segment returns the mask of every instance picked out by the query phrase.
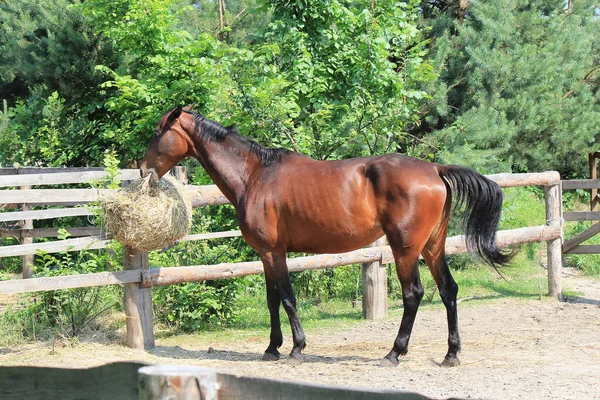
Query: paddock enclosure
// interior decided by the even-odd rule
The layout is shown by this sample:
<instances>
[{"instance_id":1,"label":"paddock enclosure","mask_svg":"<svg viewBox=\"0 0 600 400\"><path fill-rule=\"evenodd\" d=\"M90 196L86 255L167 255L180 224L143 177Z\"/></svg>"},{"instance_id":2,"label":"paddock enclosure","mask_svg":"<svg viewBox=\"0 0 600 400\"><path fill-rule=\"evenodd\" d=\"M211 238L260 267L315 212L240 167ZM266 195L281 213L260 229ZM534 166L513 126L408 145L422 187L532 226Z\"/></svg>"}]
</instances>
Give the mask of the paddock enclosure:
<instances>
[{"instance_id":1,"label":"paddock enclosure","mask_svg":"<svg viewBox=\"0 0 600 400\"><path fill-rule=\"evenodd\" d=\"M444 310L422 310L417 318L410 352L394 371L378 368L379 357L387 348L396 330L399 317L393 310L388 317L385 264L392 262L390 250L382 240L367 248L348 253L302 257L289 260L290 272L363 263L363 315L368 321L358 326L337 328L336 333L307 330L309 345L305 363L298 366L287 365L285 359L272 363L259 362L265 342L265 337L244 337L234 343L189 338L180 343L179 339L154 337L150 293L153 286L263 273L260 261L165 268L147 266L147 254L128 248L124 248L124 271L51 278L35 278L0 282L0 295L4 294L117 284L124 286L126 305L126 343L86 343L72 348L67 344L54 349L52 354L45 348L0 349L0 364L50 366L73 368L96 367L107 362L138 361L153 364L190 364L217 369L218 373L256 377L266 377L321 384L365 387L388 390L407 390L436 398L466 397L477 398L599 398L600 393L593 382L600 373L600 291L596 282L580 288L582 281L562 272L562 237L561 180L557 172L487 175L503 187L536 185L544 187L546 198L546 225L497 232L500 247L529 242L548 242L548 300L503 299L484 306L470 307L468 300L461 303L459 316L463 341L463 364L452 371L439 368L434 359L443 350L446 325ZM31 243L33 237L56 237L57 231L39 230L20 222L70 215L89 215L89 211L80 205L97 199L101 191L96 189L47 189L39 186L84 182L105 175L101 170L4 170L0 173L0 201L8 210L0 214L0 221L14 226L1 229L2 236L17 236L23 244L0 247L0 257L21 256L26 260L40 247L49 253L106 247L108 238L94 226L70 229L74 238L44 243ZM196 207L228 203L216 187L187 185ZM563 275L569 285L568 290L583 292L575 304L552 301L563 296ZM182 240L209 240L215 237L239 237L240 231L190 235ZM448 238L446 252L450 254L465 252L464 237ZM139 170L122 170L119 176L124 181L138 178Z\"/></svg>"}]
</instances>

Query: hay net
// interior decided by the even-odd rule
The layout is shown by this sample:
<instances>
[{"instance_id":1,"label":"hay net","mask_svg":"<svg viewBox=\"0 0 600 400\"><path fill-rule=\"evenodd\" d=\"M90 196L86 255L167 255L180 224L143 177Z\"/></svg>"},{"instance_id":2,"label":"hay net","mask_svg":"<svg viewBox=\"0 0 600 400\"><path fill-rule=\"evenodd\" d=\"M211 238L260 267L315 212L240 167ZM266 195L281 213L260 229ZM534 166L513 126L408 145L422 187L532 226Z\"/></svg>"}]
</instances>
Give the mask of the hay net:
<instances>
[{"instance_id":1,"label":"hay net","mask_svg":"<svg viewBox=\"0 0 600 400\"><path fill-rule=\"evenodd\" d=\"M166 248L186 235L190 229L192 218L192 208L191 197L187 192L182 184L167 173L160 181L158 186L152 187L149 182L150 177L139 179L126 187L103 197L100 202L104 215L106 228L115 238L125 245L144 251Z\"/></svg>"}]
</instances>

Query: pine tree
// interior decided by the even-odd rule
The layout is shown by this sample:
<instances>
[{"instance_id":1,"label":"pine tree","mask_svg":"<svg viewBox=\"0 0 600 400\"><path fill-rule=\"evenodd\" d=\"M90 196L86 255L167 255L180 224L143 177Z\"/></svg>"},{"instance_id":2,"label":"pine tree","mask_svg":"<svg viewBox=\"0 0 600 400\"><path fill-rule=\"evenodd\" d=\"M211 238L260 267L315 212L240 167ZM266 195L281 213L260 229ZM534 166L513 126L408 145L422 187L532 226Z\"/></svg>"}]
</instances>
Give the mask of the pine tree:
<instances>
[{"instance_id":1,"label":"pine tree","mask_svg":"<svg viewBox=\"0 0 600 400\"><path fill-rule=\"evenodd\" d=\"M424 8L425 22L430 26L432 38L430 53L440 78L426 90L434 97L424 112L423 124L413 131L414 135L425 136L439 148L438 157L441 161L471 165L486 171L531 171L558 170L565 175L583 175L587 164L585 154L595 148L600 138L600 41L600 23L593 1L575 1L569 9L562 0L482 0L473 3L464 11L462 23L455 8L444 9L429 2Z\"/></svg>"}]
</instances>

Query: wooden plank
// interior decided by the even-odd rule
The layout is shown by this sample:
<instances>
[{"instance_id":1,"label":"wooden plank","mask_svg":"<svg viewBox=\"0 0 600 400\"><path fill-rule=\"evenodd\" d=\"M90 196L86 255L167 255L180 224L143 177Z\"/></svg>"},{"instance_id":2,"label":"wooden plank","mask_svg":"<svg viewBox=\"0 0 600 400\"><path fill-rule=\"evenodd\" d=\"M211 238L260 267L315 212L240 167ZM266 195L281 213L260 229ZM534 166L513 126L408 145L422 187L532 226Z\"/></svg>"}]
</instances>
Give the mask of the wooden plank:
<instances>
[{"instance_id":1,"label":"wooden plank","mask_svg":"<svg viewBox=\"0 0 600 400\"><path fill-rule=\"evenodd\" d=\"M98 400L138 400L138 370L147 364L130 362L119 362L86 369L74 369L24 366L0 366L0 398L4 400L46 400L50 399L73 400L79 399Z\"/></svg>"},{"instance_id":2,"label":"wooden plank","mask_svg":"<svg viewBox=\"0 0 600 400\"><path fill-rule=\"evenodd\" d=\"M564 242L562 249L563 253L567 252L574 247L597 234L600 233L600 222L593 225L585 230L576 235L572 238Z\"/></svg>"},{"instance_id":3,"label":"wooden plank","mask_svg":"<svg viewBox=\"0 0 600 400\"><path fill-rule=\"evenodd\" d=\"M21 167L17 168L13 167L4 167L0 169L0 175L27 175L31 174L52 173L77 172L94 171L104 171L104 167Z\"/></svg>"},{"instance_id":4,"label":"wooden plank","mask_svg":"<svg viewBox=\"0 0 600 400\"><path fill-rule=\"evenodd\" d=\"M214 232L208 233L187 235L183 238L177 242L191 241L200 240L212 239L223 238L238 237L242 236L241 230L235 230L233 231Z\"/></svg>"},{"instance_id":5,"label":"wooden plank","mask_svg":"<svg viewBox=\"0 0 600 400\"><path fill-rule=\"evenodd\" d=\"M101 194L107 193L111 191L107 189L93 189L34 189L26 191L12 190L4 190L0 191L0 203L43 203L50 204L71 201L75 201L83 203L98 200Z\"/></svg>"},{"instance_id":6,"label":"wooden plank","mask_svg":"<svg viewBox=\"0 0 600 400\"><path fill-rule=\"evenodd\" d=\"M579 245L565 252L564 254L600 254L600 245Z\"/></svg>"},{"instance_id":7,"label":"wooden plank","mask_svg":"<svg viewBox=\"0 0 600 400\"><path fill-rule=\"evenodd\" d=\"M106 272L86 274L51 277L41 277L37 278L0 281L0 294L19 293L29 293L42 291L101 286L129 283L138 283L141 279L141 275L140 270L135 270L131 271L126 271Z\"/></svg>"},{"instance_id":8,"label":"wooden plank","mask_svg":"<svg viewBox=\"0 0 600 400\"><path fill-rule=\"evenodd\" d=\"M563 217L565 221L596 221L600 220L600 211L572 211L570 212L564 212Z\"/></svg>"},{"instance_id":9,"label":"wooden plank","mask_svg":"<svg viewBox=\"0 0 600 400\"><path fill-rule=\"evenodd\" d=\"M126 283L124 286L124 309L126 317L126 342L128 347L139 349L150 349L155 347L153 328L153 316L151 288L145 288L137 283ZM123 246L123 266L125 271L135 271L139 273L141 270L140 279L148 270L148 253L127 246Z\"/></svg>"},{"instance_id":10,"label":"wooden plank","mask_svg":"<svg viewBox=\"0 0 600 400\"><path fill-rule=\"evenodd\" d=\"M115 190L107 189L32 189L27 191L11 190L0 190L0 204L34 203L47 204L51 204L69 202L75 201L81 203L85 203L98 200L101 195L109 194ZM185 187L192 196L192 203L193 207L198 207L212 205L229 204L228 200L215 185L198 186L192 185L186 185Z\"/></svg>"},{"instance_id":11,"label":"wooden plank","mask_svg":"<svg viewBox=\"0 0 600 400\"><path fill-rule=\"evenodd\" d=\"M109 243L109 239L104 239L98 236L91 237L87 237L61 240L51 242L35 243L24 245L20 245L4 246L0 247L0 257L22 256L29 254L36 254L38 250L42 250L48 253L55 253L65 251L77 251L85 249L99 249L107 247Z\"/></svg>"},{"instance_id":12,"label":"wooden plank","mask_svg":"<svg viewBox=\"0 0 600 400\"><path fill-rule=\"evenodd\" d=\"M64 217L83 216L92 215L91 211L85 207L74 207L72 208L64 208L40 210L32 210L12 212L0 213L0 222L27 220L38 220L59 218Z\"/></svg>"},{"instance_id":13,"label":"wooden plank","mask_svg":"<svg viewBox=\"0 0 600 400\"><path fill-rule=\"evenodd\" d=\"M46 228L24 229L4 229L0 228L0 237L12 237L17 238L22 237L45 238L54 238L58 237L58 232L60 228ZM74 228L64 228L70 235L72 237L97 236L101 234L101 229L97 227L78 227Z\"/></svg>"},{"instance_id":14,"label":"wooden plank","mask_svg":"<svg viewBox=\"0 0 600 400\"><path fill-rule=\"evenodd\" d=\"M254 399L259 400L317 400L321 399L334 400L426 400L430 398L420 394L406 391L368 388L355 388L347 386L337 386L279 380L267 378L245 377L219 373L217 379L219 386L218 400Z\"/></svg>"},{"instance_id":15,"label":"wooden plank","mask_svg":"<svg viewBox=\"0 0 600 400\"><path fill-rule=\"evenodd\" d=\"M560 174L555 171L547 171L549 172L533 173L524 173L518 174L506 173L485 175L486 177L494 181L504 188L510 187L527 186L535 185L542 186L557 184L560 180Z\"/></svg>"},{"instance_id":16,"label":"wooden plank","mask_svg":"<svg viewBox=\"0 0 600 400\"><path fill-rule=\"evenodd\" d=\"M388 315L388 307L387 276L386 265L377 260L377 261L362 264L362 284L363 288L362 305L362 316L364 319L373 320L384 318ZM373 243L371 247L376 247L385 246L386 242L385 236Z\"/></svg>"},{"instance_id":17,"label":"wooden plank","mask_svg":"<svg viewBox=\"0 0 600 400\"><path fill-rule=\"evenodd\" d=\"M578 180L562 180L563 190L586 189L596 189L600 188L600 179L582 179Z\"/></svg>"},{"instance_id":18,"label":"wooden plank","mask_svg":"<svg viewBox=\"0 0 600 400\"><path fill-rule=\"evenodd\" d=\"M86 171L70 172L46 173L22 175L0 175L0 187L11 187L28 185L29 186L52 185L64 184L87 183L94 180L98 180L108 175L107 171L96 171L84 170ZM132 180L140 178L140 172L136 169L119 170L116 179L121 180Z\"/></svg>"}]
</instances>

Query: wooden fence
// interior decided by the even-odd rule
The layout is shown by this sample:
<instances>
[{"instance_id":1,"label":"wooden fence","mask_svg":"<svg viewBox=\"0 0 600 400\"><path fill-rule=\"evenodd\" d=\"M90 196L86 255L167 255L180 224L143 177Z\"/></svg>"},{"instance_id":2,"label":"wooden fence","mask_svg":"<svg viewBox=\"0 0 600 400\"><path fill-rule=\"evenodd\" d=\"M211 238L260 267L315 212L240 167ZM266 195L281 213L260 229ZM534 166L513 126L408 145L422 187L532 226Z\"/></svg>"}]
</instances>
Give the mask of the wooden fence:
<instances>
[{"instance_id":1,"label":"wooden fence","mask_svg":"<svg viewBox=\"0 0 600 400\"><path fill-rule=\"evenodd\" d=\"M192 399L219 400L256 399L265 400L426 400L430 397L408 391L358 388L315 384L254 377L248 377L219 373L212 369L192 366L168 365L158 365L148 366L140 363L122 362L84 369L73 369L38 367L14 367L0 366L0 398L4 400L49 400L53 399L70 400L82 399L93 400L148 400L171 399L175 400Z\"/></svg>"},{"instance_id":2,"label":"wooden fence","mask_svg":"<svg viewBox=\"0 0 600 400\"><path fill-rule=\"evenodd\" d=\"M262 263L257 261L162 268L149 268L147 254L125 246L123 250L124 271L6 281L0 282L0 293L17 293L119 284L124 284L128 345L137 348L149 348L153 346L151 287L186 282L219 279L263 273ZM548 242L548 292L551 297L561 298L561 267L562 227L560 177L556 171L526 174L499 174L487 176L503 187L536 185L545 186L546 220L544 225L501 231L497 234L499 246L503 247L530 242ZM334 267L359 263L363 264L363 316L373 319L387 315L387 289L385 265L393 261L391 249L379 240L373 246L346 253L318 255L289 259L288 264L290 272ZM44 210L19 211L0 213L0 221L10 221L72 215L73 210L78 210L83 215L89 211L82 207L65 207L97 200L103 191L95 189L29 189L25 190L0 190L0 204L57 205L64 208ZM108 238L96 235L45 243L33 243L0 247L0 257L32 255L40 248L48 253L103 248L108 245ZM91 176L102 176L103 171L93 171L95 175L89 175L86 170L84 175L75 175L71 172L56 172L28 177L24 181L0 175L0 187L42 185L73 183L89 180ZM192 194L194 207L229 203L216 186L185 186ZM465 253L466 249L463 235L447 238L446 254ZM184 240L199 240L220 237L241 236L239 231L188 235ZM125 181L139 176L138 170L123 170L119 176ZM20 238L25 235L34 236L36 231L28 228L19 232Z\"/></svg>"}]
</instances>

